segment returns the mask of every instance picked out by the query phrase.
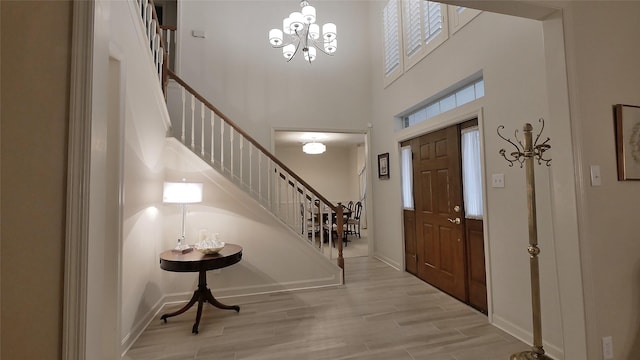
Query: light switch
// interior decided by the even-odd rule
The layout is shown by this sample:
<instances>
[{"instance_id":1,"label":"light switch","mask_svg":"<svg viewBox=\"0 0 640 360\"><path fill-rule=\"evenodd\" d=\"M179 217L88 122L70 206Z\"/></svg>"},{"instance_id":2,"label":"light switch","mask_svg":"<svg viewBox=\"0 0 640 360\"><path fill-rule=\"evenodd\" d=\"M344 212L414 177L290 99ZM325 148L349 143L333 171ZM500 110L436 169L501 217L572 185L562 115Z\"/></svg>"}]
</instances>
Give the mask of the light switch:
<instances>
[{"instance_id":1,"label":"light switch","mask_svg":"<svg viewBox=\"0 0 640 360\"><path fill-rule=\"evenodd\" d=\"M192 30L192 36L198 38L205 38L206 36L205 32L203 31L196 30Z\"/></svg>"},{"instance_id":2,"label":"light switch","mask_svg":"<svg viewBox=\"0 0 640 360\"><path fill-rule=\"evenodd\" d=\"M590 168L591 181L591 185L594 186L601 186L602 182L601 183L600 166L598 165L592 165Z\"/></svg>"},{"instance_id":3,"label":"light switch","mask_svg":"<svg viewBox=\"0 0 640 360\"><path fill-rule=\"evenodd\" d=\"M502 173L498 174L492 174L492 187L495 188L503 188L505 187L504 178L504 174L500 174Z\"/></svg>"}]
</instances>

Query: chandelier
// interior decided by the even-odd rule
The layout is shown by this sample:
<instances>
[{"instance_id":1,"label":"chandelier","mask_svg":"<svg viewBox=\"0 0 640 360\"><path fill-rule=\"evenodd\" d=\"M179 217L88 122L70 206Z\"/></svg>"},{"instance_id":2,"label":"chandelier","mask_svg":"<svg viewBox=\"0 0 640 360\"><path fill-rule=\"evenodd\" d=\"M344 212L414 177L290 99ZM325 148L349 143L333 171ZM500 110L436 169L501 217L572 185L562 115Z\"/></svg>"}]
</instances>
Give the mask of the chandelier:
<instances>
[{"instance_id":1,"label":"chandelier","mask_svg":"<svg viewBox=\"0 0 640 360\"><path fill-rule=\"evenodd\" d=\"M302 0L300 3L301 11L292 12L288 17L283 20L283 29L271 29L269 32L269 41L273 48L282 48L283 55L289 63L302 47L304 59L310 63L315 60L318 50L328 55L332 55L337 50L336 27L335 23L327 23L322 26L322 40L320 37L320 27L316 22L316 11L314 7L310 5L308 1Z\"/></svg>"}]
</instances>

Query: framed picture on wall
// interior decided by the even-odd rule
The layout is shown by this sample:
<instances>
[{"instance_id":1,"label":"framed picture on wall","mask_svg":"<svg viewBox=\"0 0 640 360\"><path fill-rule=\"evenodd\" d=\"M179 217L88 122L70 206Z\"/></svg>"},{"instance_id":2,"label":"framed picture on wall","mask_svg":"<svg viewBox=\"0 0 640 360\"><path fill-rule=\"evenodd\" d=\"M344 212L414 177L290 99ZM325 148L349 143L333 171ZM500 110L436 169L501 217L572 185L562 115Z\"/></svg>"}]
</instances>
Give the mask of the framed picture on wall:
<instances>
[{"instance_id":1,"label":"framed picture on wall","mask_svg":"<svg viewBox=\"0 0 640 360\"><path fill-rule=\"evenodd\" d=\"M389 179L389 153L385 153L383 154L379 154L378 157L378 175L379 179Z\"/></svg>"},{"instance_id":2,"label":"framed picture on wall","mask_svg":"<svg viewBox=\"0 0 640 360\"><path fill-rule=\"evenodd\" d=\"M618 180L640 180L640 106L618 104L614 106L615 112L615 127L616 137Z\"/></svg>"}]
</instances>

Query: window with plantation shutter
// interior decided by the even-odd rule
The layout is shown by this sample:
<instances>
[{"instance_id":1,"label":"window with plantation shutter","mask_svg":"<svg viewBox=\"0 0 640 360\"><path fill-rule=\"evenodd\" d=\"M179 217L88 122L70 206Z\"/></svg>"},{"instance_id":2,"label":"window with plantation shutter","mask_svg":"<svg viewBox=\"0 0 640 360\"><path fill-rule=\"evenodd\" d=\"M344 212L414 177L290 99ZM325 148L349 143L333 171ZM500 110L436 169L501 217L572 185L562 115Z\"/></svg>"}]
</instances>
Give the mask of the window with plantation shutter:
<instances>
[{"instance_id":1,"label":"window with plantation shutter","mask_svg":"<svg viewBox=\"0 0 640 360\"><path fill-rule=\"evenodd\" d=\"M400 0L389 0L383 11L384 54L384 85L387 86L401 75L403 70L401 52L401 39L399 11L400 4Z\"/></svg>"},{"instance_id":2,"label":"window with plantation shutter","mask_svg":"<svg viewBox=\"0 0 640 360\"><path fill-rule=\"evenodd\" d=\"M409 69L441 44L448 38L447 13L447 6L436 2L421 0L402 0L402 7L403 35L405 40L404 44L403 59L405 71Z\"/></svg>"}]
</instances>

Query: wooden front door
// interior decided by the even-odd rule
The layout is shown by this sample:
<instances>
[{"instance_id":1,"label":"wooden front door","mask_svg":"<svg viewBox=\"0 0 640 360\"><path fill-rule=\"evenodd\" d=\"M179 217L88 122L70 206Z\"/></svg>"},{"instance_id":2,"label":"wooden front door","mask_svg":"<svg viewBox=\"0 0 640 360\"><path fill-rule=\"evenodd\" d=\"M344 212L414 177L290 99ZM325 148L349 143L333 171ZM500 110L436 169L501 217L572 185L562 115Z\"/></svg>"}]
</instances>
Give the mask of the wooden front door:
<instances>
[{"instance_id":1,"label":"wooden front door","mask_svg":"<svg viewBox=\"0 0 640 360\"><path fill-rule=\"evenodd\" d=\"M411 141L414 150L414 194L415 198L417 275L424 280L463 301L469 301L465 284L466 264L463 222L460 147L458 126L453 126L448 128L424 135Z\"/></svg>"},{"instance_id":2,"label":"wooden front door","mask_svg":"<svg viewBox=\"0 0 640 360\"><path fill-rule=\"evenodd\" d=\"M403 209L406 270L422 279L487 314L486 276L484 254L483 220L475 214L466 217L462 190L465 185L462 181L461 132L463 128L477 127L477 120L472 120L410 140L404 141L401 146L411 146L413 173L413 187L414 209ZM474 184L482 179L470 177L476 188L481 188L481 184ZM480 161L472 158L465 161Z\"/></svg>"}]
</instances>

